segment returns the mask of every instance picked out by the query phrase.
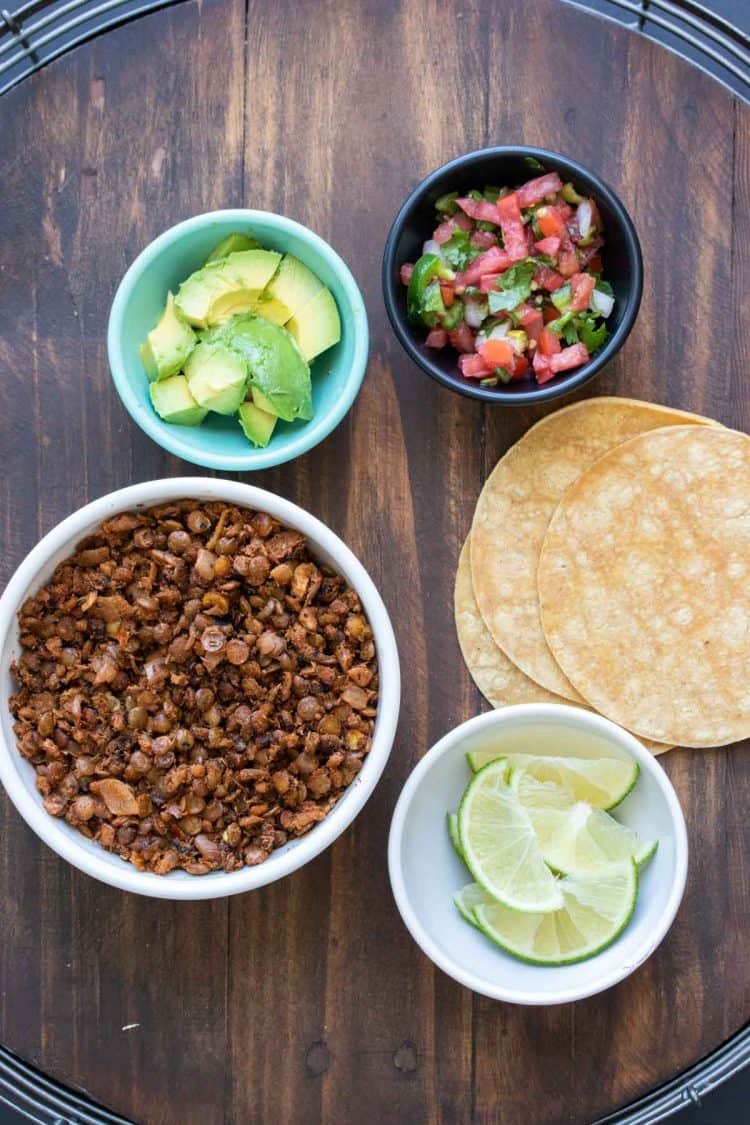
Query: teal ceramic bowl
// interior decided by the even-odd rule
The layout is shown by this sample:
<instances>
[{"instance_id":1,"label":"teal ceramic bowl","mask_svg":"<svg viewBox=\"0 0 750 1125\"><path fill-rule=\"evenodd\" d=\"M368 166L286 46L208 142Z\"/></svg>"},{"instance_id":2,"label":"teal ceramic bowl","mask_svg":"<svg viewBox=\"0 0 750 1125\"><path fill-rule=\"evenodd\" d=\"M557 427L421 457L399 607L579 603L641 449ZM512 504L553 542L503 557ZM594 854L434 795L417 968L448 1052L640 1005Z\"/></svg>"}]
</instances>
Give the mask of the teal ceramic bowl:
<instances>
[{"instance_id":1,"label":"teal ceramic bowl","mask_svg":"<svg viewBox=\"0 0 750 1125\"><path fill-rule=\"evenodd\" d=\"M127 270L115 295L108 324L108 356L113 379L124 406L141 429L163 448L187 461L213 469L239 472L268 468L293 459L317 445L337 426L352 405L362 383L368 356L368 322L361 293L346 264L326 242L301 224L274 213L245 209L234 209L201 214L173 226L148 245ZM174 293L181 282L202 265L213 247L234 230L250 233L267 248L296 255L332 292L340 313L342 333L340 342L316 358L311 365L314 415L311 421L278 422L267 448L254 448L243 435L236 417L224 417L211 413L199 427L184 427L163 422L154 411L149 398L148 383L138 349L161 314L169 289Z\"/></svg>"}]
</instances>

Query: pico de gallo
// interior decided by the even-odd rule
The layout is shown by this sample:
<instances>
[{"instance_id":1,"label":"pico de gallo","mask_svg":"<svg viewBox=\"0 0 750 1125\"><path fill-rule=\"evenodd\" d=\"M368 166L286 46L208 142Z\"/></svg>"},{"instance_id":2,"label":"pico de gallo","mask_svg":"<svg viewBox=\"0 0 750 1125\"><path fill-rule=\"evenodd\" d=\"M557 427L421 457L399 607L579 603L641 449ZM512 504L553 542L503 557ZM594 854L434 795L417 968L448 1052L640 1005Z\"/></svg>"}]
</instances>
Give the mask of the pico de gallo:
<instances>
[{"instance_id":1,"label":"pico de gallo","mask_svg":"<svg viewBox=\"0 0 750 1125\"><path fill-rule=\"evenodd\" d=\"M562 372L582 366L605 343L608 333L606 322L615 304L612 288L602 277L602 223L595 199L579 195L572 183L563 183L557 172L544 172L515 189L488 187L461 195L454 190L436 201L437 225L417 262L401 265L401 280L407 288L407 315L410 321L427 329L426 347L440 349L451 346L459 353L458 366L463 376L490 387L533 376L538 384L546 383Z\"/></svg>"}]
</instances>

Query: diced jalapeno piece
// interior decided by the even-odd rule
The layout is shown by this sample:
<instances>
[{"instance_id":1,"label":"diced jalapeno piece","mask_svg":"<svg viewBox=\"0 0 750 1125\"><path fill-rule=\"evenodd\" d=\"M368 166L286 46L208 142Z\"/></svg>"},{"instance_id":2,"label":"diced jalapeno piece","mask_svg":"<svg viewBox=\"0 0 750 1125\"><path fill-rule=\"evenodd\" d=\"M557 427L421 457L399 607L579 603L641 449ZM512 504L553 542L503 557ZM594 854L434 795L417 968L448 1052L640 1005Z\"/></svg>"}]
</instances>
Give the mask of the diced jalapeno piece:
<instances>
[{"instance_id":1,"label":"diced jalapeno piece","mask_svg":"<svg viewBox=\"0 0 750 1125\"><path fill-rule=\"evenodd\" d=\"M470 198L478 202L484 201L483 193L475 189L471 189L468 194Z\"/></svg>"},{"instance_id":2,"label":"diced jalapeno piece","mask_svg":"<svg viewBox=\"0 0 750 1125\"><path fill-rule=\"evenodd\" d=\"M462 300L454 300L453 304L447 308L442 319L442 327L448 332L452 331L457 327L463 316L464 308Z\"/></svg>"},{"instance_id":3,"label":"diced jalapeno piece","mask_svg":"<svg viewBox=\"0 0 750 1125\"><path fill-rule=\"evenodd\" d=\"M480 386L491 387L497 386L498 382L498 376L492 376L491 377L487 377L480 380Z\"/></svg>"},{"instance_id":4,"label":"diced jalapeno piece","mask_svg":"<svg viewBox=\"0 0 750 1125\"><path fill-rule=\"evenodd\" d=\"M570 204L581 204L585 199L575 190L574 185L570 182L566 182L561 189L561 193L566 202Z\"/></svg>"},{"instance_id":5,"label":"diced jalapeno piece","mask_svg":"<svg viewBox=\"0 0 750 1125\"><path fill-rule=\"evenodd\" d=\"M436 278L450 280L454 279L455 275L443 262L438 254L423 254L415 264L407 291L407 317L414 323L428 323L422 317L425 292L429 284Z\"/></svg>"},{"instance_id":6,"label":"diced jalapeno piece","mask_svg":"<svg viewBox=\"0 0 750 1125\"><path fill-rule=\"evenodd\" d=\"M564 312L568 310L572 299L571 292L571 283L567 283L551 294L551 301L559 311Z\"/></svg>"},{"instance_id":7,"label":"diced jalapeno piece","mask_svg":"<svg viewBox=\"0 0 750 1125\"><path fill-rule=\"evenodd\" d=\"M477 230L483 231L490 232L494 233L497 229L497 224L484 220L478 220L476 224Z\"/></svg>"},{"instance_id":8,"label":"diced jalapeno piece","mask_svg":"<svg viewBox=\"0 0 750 1125\"><path fill-rule=\"evenodd\" d=\"M506 384L510 382L512 377L510 372L508 372L504 367L498 367L494 370L497 377L502 383Z\"/></svg>"},{"instance_id":9,"label":"diced jalapeno piece","mask_svg":"<svg viewBox=\"0 0 750 1125\"><path fill-rule=\"evenodd\" d=\"M443 195L439 197L435 204L436 211L443 215L453 216L458 209L456 202L459 193L455 191Z\"/></svg>"},{"instance_id":10,"label":"diced jalapeno piece","mask_svg":"<svg viewBox=\"0 0 750 1125\"><path fill-rule=\"evenodd\" d=\"M493 186L485 186L483 196L488 202L495 203L500 195L501 188Z\"/></svg>"}]
</instances>

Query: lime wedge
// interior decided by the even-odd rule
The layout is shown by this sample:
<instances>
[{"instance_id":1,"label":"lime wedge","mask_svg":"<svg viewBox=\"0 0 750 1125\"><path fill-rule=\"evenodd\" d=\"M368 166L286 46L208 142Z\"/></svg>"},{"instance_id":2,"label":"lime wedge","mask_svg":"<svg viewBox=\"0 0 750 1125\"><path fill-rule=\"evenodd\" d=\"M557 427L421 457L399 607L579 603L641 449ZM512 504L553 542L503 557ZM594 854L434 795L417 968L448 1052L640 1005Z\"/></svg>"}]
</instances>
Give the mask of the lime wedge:
<instances>
[{"instance_id":1,"label":"lime wedge","mask_svg":"<svg viewBox=\"0 0 750 1125\"><path fill-rule=\"evenodd\" d=\"M637 868L631 859L593 874L568 876L559 883L564 902L563 908L550 913L523 913L499 903L477 903L472 911L481 930L507 952L523 960L539 965L562 965L584 960L600 952L614 941L630 920L636 901L638 885Z\"/></svg>"},{"instance_id":2,"label":"lime wedge","mask_svg":"<svg viewBox=\"0 0 750 1125\"><path fill-rule=\"evenodd\" d=\"M632 857L639 866L652 856L657 846L656 840L644 842L631 828L621 824L607 813L575 798L570 790L554 782L540 781L525 771L523 767L515 766L512 770L509 782L529 814L543 858L554 870L565 874L594 872L612 863L620 863Z\"/></svg>"},{"instance_id":3,"label":"lime wedge","mask_svg":"<svg viewBox=\"0 0 750 1125\"><path fill-rule=\"evenodd\" d=\"M472 925L478 926L474 912L474 908L481 904L490 904L495 901L483 889L478 883L471 883L460 889L453 897L454 904L463 918Z\"/></svg>"},{"instance_id":4,"label":"lime wedge","mask_svg":"<svg viewBox=\"0 0 750 1125\"><path fill-rule=\"evenodd\" d=\"M463 861L464 859L459 836L458 817L455 813L446 813L447 826L450 839L457 856Z\"/></svg>"},{"instance_id":5,"label":"lime wedge","mask_svg":"<svg viewBox=\"0 0 750 1125\"><path fill-rule=\"evenodd\" d=\"M465 791L458 814L459 834L464 859L476 881L491 895L504 904L520 911L544 912L562 908L563 902L557 881L545 863L537 843L531 819L516 794L505 782L507 766L505 760L499 759L486 766L475 775Z\"/></svg>"},{"instance_id":6,"label":"lime wedge","mask_svg":"<svg viewBox=\"0 0 750 1125\"><path fill-rule=\"evenodd\" d=\"M590 758L518 754L512 753L505 756L512 765L523 765L526 771L541 781L551 781L569 788L577 800L585 801L595 808L610 809L622 801L636 783L640 768L634 760L611 757ZM478 751L469 751L467 757L471 768L475 773L489 762L497 759L497 753L489 748Z\"/></svg>"}]
</instances>

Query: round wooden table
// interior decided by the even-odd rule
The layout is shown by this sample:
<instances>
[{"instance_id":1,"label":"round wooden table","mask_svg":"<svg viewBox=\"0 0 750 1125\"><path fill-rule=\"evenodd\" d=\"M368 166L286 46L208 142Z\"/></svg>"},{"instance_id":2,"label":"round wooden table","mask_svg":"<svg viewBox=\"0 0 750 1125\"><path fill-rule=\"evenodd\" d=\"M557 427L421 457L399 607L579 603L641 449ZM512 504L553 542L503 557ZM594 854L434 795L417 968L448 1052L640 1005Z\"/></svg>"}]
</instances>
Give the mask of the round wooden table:
<instances>
[{"instance_id":1,"label":"round wooden table","mask_svg":"<svg viewBox=\"0 0 750 1125\"><path fill-rule=\"evenodd\" d=\"M672 752L664 761L687 816L691 853L688 891L674 927L656 955L618 988L578 1004L537 1011L490 1002L452 983L421 954L398 918L386 874L386 842L391 811L408 771L434 740L483 706L461 662L453 629L452 590L456 560L482 482L500 455L545 411L485 407L437 387L406 360L387 324L380 293L380 258L389 223L407 192L428 171L457 154L492 143L525 142L568 152L601 173L620 192L640 231L646 270L644 300L635 330L621 355L585 394L623 394L710 414L729 425L750 429L750 110L710 78L642 36L553 0L460 0L456 3L202 0L168 8L92 41L16 87L0 100L4 189L0 225L0 390L3 442L1 575L6 578L43 532L85 501L133 481L195 470L164 454L131 423L110 384L105 349L106 320L116 283L137 252L165 227L198 211L244 205L280 211L313 227L348 260L366 298L372 331L370 364L361 395L343 425L311 455L251 479L309 508L346 539L375 577L393 617L402 655L403 703L399 735L383 780L353 827L330 850L294 876L259 892L211 903L164 903L117 892L75 871L39 842L3 797L0 839L0 1042L125 1116L154 1125L477 1122L517 1125L590 1121L663 1083L732 1035L750 1016L750 866L750 759L746 749Z\"/></svg>"}]
</instances>

